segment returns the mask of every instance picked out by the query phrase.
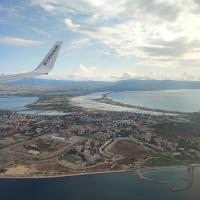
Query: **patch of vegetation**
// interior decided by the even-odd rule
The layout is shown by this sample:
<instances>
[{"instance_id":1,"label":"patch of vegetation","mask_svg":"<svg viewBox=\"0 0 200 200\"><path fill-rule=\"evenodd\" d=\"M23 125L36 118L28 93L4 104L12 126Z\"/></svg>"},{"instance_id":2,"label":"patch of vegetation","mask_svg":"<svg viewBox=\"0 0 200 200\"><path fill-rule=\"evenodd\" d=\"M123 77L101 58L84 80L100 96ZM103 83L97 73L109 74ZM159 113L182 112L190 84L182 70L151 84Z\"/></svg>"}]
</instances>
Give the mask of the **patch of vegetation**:
<instances>
[{"instance_id":1,"label":"patch of vegetation","mask_svg":"<svg viewBox=\"0 0 200 200\"><path fill-rule=\"evenodd\" d=\"M86 163L86 167L89 167L95 165L92 163Z\"/></svg>"},{"instance_id":2,"label":"patch of vegetation","mask_svg":"<svg viewBox=\"0 0 200 200\"><path fill-rule=\"evenodd\" d=\"M78 110L81 108L72 105L70 102L70 98L66 96L41 96L37 101L33 103L26 106L32 109L37 109L41 110L54 111L54 110L62 112L73 112Z\"/></svg>"},{"instance_id":3,"label":"patch of vegetation","mask_svg":"<svg viewBox=\"0 0 200 200\"><path fill-rule=\"evenodd\" d=\"M47 149L52 146L50 145L52 144L45 143L39 143L38 146L39 148L43 149Z\"/></svg>"},{"instance_id":4,"label":"patch of vegetation","mask_svg":"<svg viewBox=\"0 0 200 200\"><path fill-rule=\"evenodd\" d=\"M145 148L141 145L131 141L121 140L122 141L117 141L112 147L110 150L112 153L124 156L125 157L131 157L138 158L142 159L150 155L152 155L151 152L148 151L144 149Z\"/></svg>"},{"instance_id":5,"label":"patch of vegetation","mask_svg":"<svg viewBox=\"0 0 200 200\"><path fill-rule=\"evenodd\" d=\"M145 164L146 164L146 166L150 167L154 167L167 166L171 166L183 164L184 163L182 163L179 161L174 159L161 157L157 157L159 158L151 158L147 160Z\"/></svg>"},{"instance_id":6,"label":"patch of vegetation","mask_svg":"<svg viewBox=\"0 0 200 200\"><path fill-rule=\"evenodd\" d=\"M194 159L196 160L192 159L194 160L184 160L184 163L189 164L200 164L200 159Z\"/></svg>"},{"instance_id":7,"label":"patch of vegetation","mask_svg":"<svg viewBox=\"0 0 200 200\"><path fill-rule=\"evenodd\" d=\"M4 173L8 170L4 168L0 168L0 173Z\"/></svg>"},{"instance_id":8,"label":"patch of vegetation","mask_svg":"<svg viewBox=\"0 0 200 200\"><path fill-rule=\"evenodd\" d=\"M72 154L66 154L64 155L59 159L64 160L65 160L72 163L77 163L75 162L80 161L80 159L74 155Z\"/></svg>"},{"instance_id":9,"label":"patch of vegetation","mask_svg":"<svg viewBox=\"0 0 200 200\"><path fill-rule=\"evenodd\" d=\"M193 121L184 123L179 123L174 122L164 123L157 124L152 126L152 128L154 128L156 134L161 136L173 138L177 138L179 136L190 137L194 136L195 137L199 137L200 135L200 121L194 120Z\"/></svg>"}]
</instances>

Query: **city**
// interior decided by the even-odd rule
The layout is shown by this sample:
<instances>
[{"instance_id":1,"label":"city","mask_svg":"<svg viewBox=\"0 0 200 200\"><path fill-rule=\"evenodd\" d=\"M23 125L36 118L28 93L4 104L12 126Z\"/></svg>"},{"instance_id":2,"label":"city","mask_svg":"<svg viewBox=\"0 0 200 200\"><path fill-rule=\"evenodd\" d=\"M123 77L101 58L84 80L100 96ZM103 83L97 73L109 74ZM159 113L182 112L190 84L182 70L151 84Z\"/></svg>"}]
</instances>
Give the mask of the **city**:
<instances>
[{"instance_id":1,"label":"city","mask_svg":"<svg viewBox=\"0 0 200 200\"><path fill-rule=\"evenodd\" d=\"M168 116L166 113L161 116L123 112L95 111L88 111L86 110L62 116L47 116L18 114L6 111L1 111L0 116L0 145L1 151L0 156L1 176L6 177L19 177L70 175L75 174L120 171L124 171L159 166L184 165L198 163L200 159L200 137L194 129L190 132L190 126L198 125L200 119L200 115L180 115ZM185 126L185 131L181 130L181 126Z\"/></svg>"}]
</instances>

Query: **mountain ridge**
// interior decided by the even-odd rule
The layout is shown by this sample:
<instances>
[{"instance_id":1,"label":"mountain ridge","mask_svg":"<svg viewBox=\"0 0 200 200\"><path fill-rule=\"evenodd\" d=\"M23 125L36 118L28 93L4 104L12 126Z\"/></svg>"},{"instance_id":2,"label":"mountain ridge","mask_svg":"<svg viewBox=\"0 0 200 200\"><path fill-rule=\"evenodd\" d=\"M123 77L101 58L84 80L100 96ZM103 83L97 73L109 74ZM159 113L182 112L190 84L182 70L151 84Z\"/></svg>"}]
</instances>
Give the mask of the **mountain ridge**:
<instances>
[{"instance_id":1,"label":"mountain ridge","mask_svg":"<svg viewBox=\"0 0 200 200\"><path fill-rule=\"evenodd\" d=\"M40 87L38 86L47 87L51 87L57 89L81 90L90 89L90 90L107 91L120 91L131 90L129 91L142 90L146 91L155 90L163 90L184 89L200 89L200 81L189 81L167 80L155 80L151 79L147 80L132 79L115 81L116 82L106 81L84 81L62 80L42 79L36 78L32 78L34 79L27 79L8 84L7 86L12 87Z\"/></svg>"}]
</instances>

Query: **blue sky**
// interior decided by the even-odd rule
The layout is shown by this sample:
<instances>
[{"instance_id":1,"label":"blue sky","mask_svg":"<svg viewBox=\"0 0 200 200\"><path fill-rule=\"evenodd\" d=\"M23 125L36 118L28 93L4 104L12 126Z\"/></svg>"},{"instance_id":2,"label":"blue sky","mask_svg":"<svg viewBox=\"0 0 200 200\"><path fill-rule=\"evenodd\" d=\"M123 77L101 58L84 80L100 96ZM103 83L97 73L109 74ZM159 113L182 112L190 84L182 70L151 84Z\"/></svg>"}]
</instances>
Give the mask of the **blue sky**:
<instances>
[{"instance_id":1,"label":"blue sky","mask_svg":"<svg viewBox=\"0 0 200 200\"><path fill-rule=\"evenodd\" d=\"M200 80L200 4L199 0L171 0L167 1L161 0L120 0L116 1L112 0L66 0L1 0L0 5L0 73L6 74L30 71L38 65L55 41L59 40L63 40L63 45L55 67L49 76L42 77L45 78L83 80L114 80L134 78L143 79L167 79Z\"/></svg>"}]
</instances>

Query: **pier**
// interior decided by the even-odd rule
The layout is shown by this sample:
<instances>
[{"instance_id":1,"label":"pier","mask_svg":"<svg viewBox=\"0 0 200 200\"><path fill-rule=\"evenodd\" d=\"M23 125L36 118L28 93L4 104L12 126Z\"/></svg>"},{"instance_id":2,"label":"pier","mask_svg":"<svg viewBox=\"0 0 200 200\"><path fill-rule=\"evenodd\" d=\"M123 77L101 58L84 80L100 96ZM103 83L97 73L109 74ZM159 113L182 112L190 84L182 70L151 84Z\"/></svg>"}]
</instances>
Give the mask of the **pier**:
<instances>
[{"instance_id":1,"label":"pier","mask_svg":"<svg viewBox=\"0 0 200 200\"><path fill-rule=\"evenodd\" d=\"M191 188L193 184L193 178L194 174L195 166L190 165L187 170L188 176L188 180L187 178L188 182L188 183L186 187L182 188L171 188L170 190L173 192L179 192L187 190Z\"/></svg>"},{"instance_id":2,"label":"pier","mask_svg":"<svg viewBox=\"0 0 200 200\"><path fill-rule=\"evenodd\" d=\"M136 170L137 173L140 179L143 180L156 183L161 184L168 184L169 182L165 180L160 180L152 178L145 177L142 172L142 170Z\"/></svg>"}]
</instances>

